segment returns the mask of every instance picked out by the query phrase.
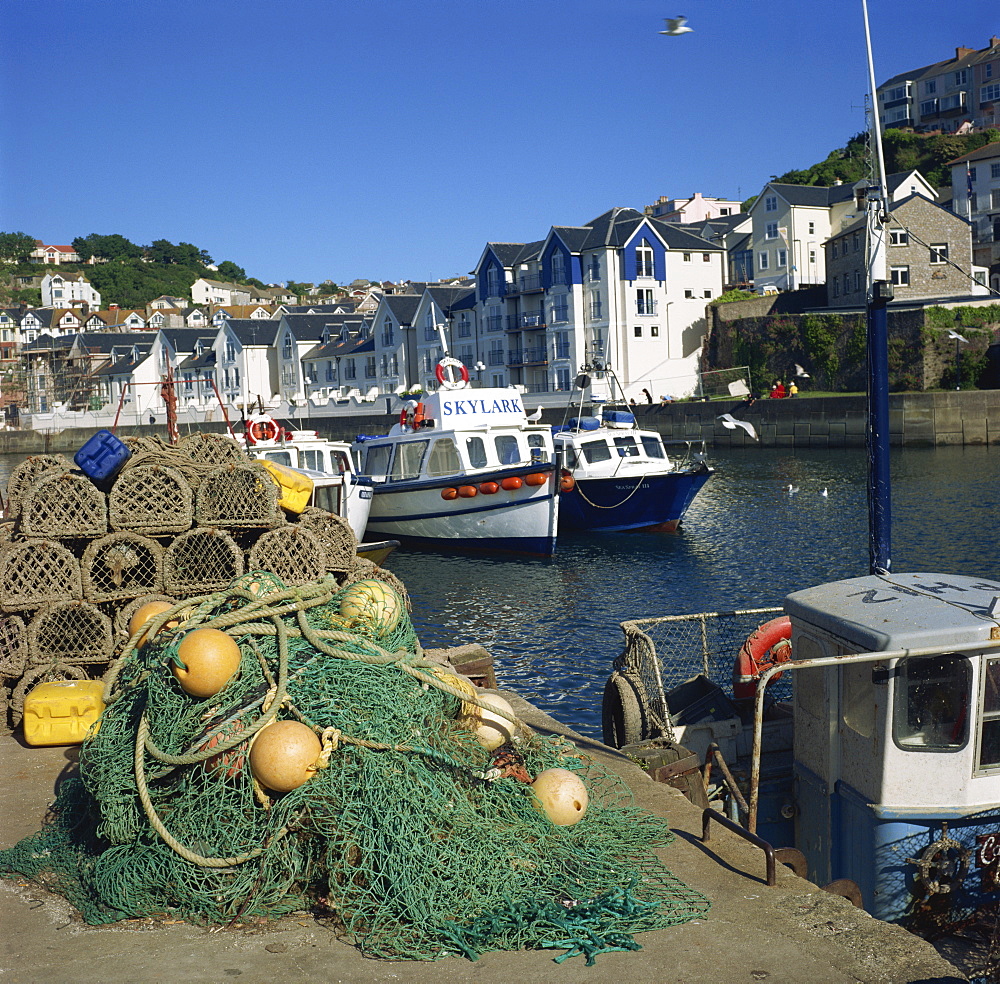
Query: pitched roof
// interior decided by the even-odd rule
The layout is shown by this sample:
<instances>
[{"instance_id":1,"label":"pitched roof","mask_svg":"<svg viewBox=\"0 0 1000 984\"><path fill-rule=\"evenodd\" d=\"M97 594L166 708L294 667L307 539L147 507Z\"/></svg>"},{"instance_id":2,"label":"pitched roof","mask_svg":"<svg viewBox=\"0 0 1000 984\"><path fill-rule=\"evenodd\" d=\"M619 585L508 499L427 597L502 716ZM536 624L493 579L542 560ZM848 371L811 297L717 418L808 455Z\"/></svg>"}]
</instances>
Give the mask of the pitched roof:
<instances>
[{"instance_id":1,"label":"pitched roof","mask_svg":"<svg viewBox=\"0 0 1000 984\"><path fill-rule=\"evenodd\" d=\"M247 346L263 345L268 346L272 344L276 338L280 321L273 319L230 319L226 322L242 345Z\"/></svg>"},{"instance_id":2,"label":"pitched roof","mask_svg":"<svg viewBox=\"0 0 1000 984\"><path fill-rule=\"evenodd\" d=\"M1000 141L995 141L978 149L947 162L948 165L952 165L967 162L971 162L993 158L1000 158Z\"/></svg>"},{"instance_id":3,"label":"pitched roof","mask_svg":"<svg viewBox=\"0 0 1000 984\"><path fill-rule=\"evenodd\" d=\"M383 297L383 302L390 310L400 325L410 325L420 302L420 294L388 294Z\"/></svg>"}]
</instances>

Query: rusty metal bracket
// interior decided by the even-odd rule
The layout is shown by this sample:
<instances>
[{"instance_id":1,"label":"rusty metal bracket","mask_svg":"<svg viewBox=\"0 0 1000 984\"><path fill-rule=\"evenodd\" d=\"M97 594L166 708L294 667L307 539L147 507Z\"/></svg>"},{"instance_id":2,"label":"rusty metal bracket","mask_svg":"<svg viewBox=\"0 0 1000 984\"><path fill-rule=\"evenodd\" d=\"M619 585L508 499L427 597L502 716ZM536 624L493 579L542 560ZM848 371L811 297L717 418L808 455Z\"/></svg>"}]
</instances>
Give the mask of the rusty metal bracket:
<instances>
[{"instance_id":1,"label":"rusty metal bracket","mask_svg":"<svg viewBox=\"0 0 1000 984\"><path fill-rule=\"evenodd\" d=\"M702 815L702 842L707 843L710 839L710 823L714 820L760 849L764 851L766 862L766 884L770 887L776 886L776 861L774 848L760 837L750 832L723 814L710 808L705 808Z\"/></svg>"}]
</instances>

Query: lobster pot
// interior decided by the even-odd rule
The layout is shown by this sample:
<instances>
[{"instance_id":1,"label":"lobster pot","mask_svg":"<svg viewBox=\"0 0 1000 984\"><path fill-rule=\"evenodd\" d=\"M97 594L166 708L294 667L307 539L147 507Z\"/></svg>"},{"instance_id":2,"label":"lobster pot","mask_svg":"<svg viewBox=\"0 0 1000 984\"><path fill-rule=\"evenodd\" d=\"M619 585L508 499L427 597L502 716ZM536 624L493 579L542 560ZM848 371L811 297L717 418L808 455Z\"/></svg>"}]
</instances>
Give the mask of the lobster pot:
<instances>
[{"instance_id":1,"label":"lobster pot","mask_svg":"<svg viewBox=\"0 0 1000 984\"><path fill-rule=\"evenodd\" d=\"M27 631L25 621L19 615L5 615L0 617L0 677L15 679L20 678L24 671L27 660Z\"/></svg>"},{"instance_id":2,"label":"lobster pot","mask_svg":"<svg viewBox=\"0 0 1000 984\"><path fill-rule=\"evenodd\" d=\"M213 470L204 476L197 490L195 501L195 518L198 526L236 528L269 528L285 523L285 518L279 506L280 490L262 464L254 462L238 465L230 464Z\"/></svg>"},{"instance_id":3,"label":"lobster pot","mask_svg":"<svg viewBox=\"0 0 1000 984\"><path fill-rule=\"evenodd\" d=\"M174 597L186 597L219 590L244 573L244 555L239 546L226 531L215 529L193 529L176 537L166 550L164 561L164 592Z\"/></svg>"},{"instance_id":4,"label":"lobster pot","mask_svg":"<svg viewBox=\"0 0 1000 984\"><path fill-rule=\"evenodd\" d=\"M300 585L320 578L326 573L326 552L320 538L314 533L295 525L283 527L263 533L250 550L249 561L250 569L272 573L288 586Z\"/></svg>"},{"instance_id":5,"label":"lobster pot","mask_svg":"<svg viewBox=\"0 0 1000 984\"><path fill-rule=\"evenodd\" d=\"M218 466L224 464L246 464L248 455L239 443L227 435L200 432L188 435L178 444L178 450L185 456L194 462Z\"/></svg>"},{"instance_id":6,"label":"lobster pot","mask_svg":"<svg viewBox=\"0 0 1000 984\"><path fill-rule=\"evenodd\" d=\"M162 601L174 605L178 603L177 599L161 593L148 593L117 605L109 606L115 649L130 638L129 625L132 617L139 608L151 602Z\"/></svg>"},{"instance_id":7,"label":"lobster pot","mask_svg":"<svg viewBox=\"0 0 1000 984\"><path fill-rule=\"evenodd\" d=\"M0 553L0 608L6 611L18 611L37 607L46 604L80 597L82 593L81 570L79 561L68 548L58 543L46 540L26 540L8 544Z\"/></svg>"},{"instance_id":8,"label":"lobster pot","mask_svg":"<svg viewBox=\"0 0 1000 984\"><path fill-rule=\"evenodd\" d=\"M111 619L94 605L84 601L74 600L46 606L39 610L28 625L29 666L61 663L68 666L107 662L111 659L113 646Z\"/></svg>"},{"instance_id":9,"label":"lobster pot","mask_svg":"<svg viewBox=\"0 0 1000 984\"><path fill-rule=\"evenodd\" d=\"M67 458L61 455L42 454L27 457L12 470L8 479L7 488L8 518L13 519L19 515L23 496L37 481L41 476L52 473L64 473L73 470L73 463Z\"/></svg>"},{"instance_id":10,"label":"lobster pot","mask_svg":"<svg viewBox=\"0 0 1000 984\"><path fill-rule=\"evenodd\" d=\"M117 479L108 496L109 525L113 531L127 530L152 535L184 532L192 527L194 518L193 493L189 482L181 472L167 465L147 463L128 467Z\"/></svg>"},{"instance_id":11,"label":"lobster pot","mask_svg":"<svg viewBox=\"0 0 1000 984\"><path fill-rule=\"evenodd\" d=\"M378 580L392 587L400 596L403 600L407 611L412 612L413 608L407 591L402 581L391 572L364 558L356 558L353 566L340 586L344 587L363 580Z\"/></svg>"},{"instance_id":12,"label":"lobster pot","mask_svg":"<svg viewBox=\"0 0 1000 984\"><path fill-rule=\"evenodd\" d=\"M308 530L319 538L325 550L325 564L328 571L344 573L351 570L357 558L357 541L353 531L347 520L332 513L317 508L307 508L301 515L297 523L298 527Z\"/></svg>"},{"instance_id":13,"label":"lobster pot","mask_svg":"<svg viewBox=\"0 0 1000 984\"><path fill-rule=\"evenodd\" d=\"M43 475L31 489L27 490L22 499L20 515L20 532L29 536L64 538L80 538L100 536L108 532L107 505L105 495L84 474L73 472Z\"/></svg>"},{"instance_id":14,"label":"lobster pot","mask_svg":"<svg viewBox=\"0 0 1000 984\"><path fill-rule=\"evenodd\" d=\"M162 590L163 576L163 548L154 540L129 532L115 532L91 542L85 550L81 566L83 596L92 603L133 598Z\"/></svg>"}]
</instances>

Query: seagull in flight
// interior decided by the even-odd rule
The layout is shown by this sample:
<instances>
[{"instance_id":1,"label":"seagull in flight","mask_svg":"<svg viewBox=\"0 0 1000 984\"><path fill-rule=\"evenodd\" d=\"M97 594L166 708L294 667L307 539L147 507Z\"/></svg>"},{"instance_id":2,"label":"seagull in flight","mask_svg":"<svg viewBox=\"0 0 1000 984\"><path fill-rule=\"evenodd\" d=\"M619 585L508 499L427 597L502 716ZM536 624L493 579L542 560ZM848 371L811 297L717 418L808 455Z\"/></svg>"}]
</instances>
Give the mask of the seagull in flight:
<instances>
[{"instance_id":1,"label":"seagull in flight","mask_svg":"<svg viewBox=\"0 0 1000 984\"><path fill-rule=\"evenodd\" d=\"M668 29L658 32L661 34L671 36L676 36L694 31L690 28L685 26L687 18L682 15L675 18L665 18L664 21Z\"/></svg>"},{"instance_id":2,"label":"seagull in flight","mask_svg":"<svg viewBox=\"0 0 1000 984\"><path fill-rule=\"evenodd\" d=\"M751 422L735 419L729 412L721 415L716 418L721 420L724 427L729 430L733 430L738 427L742 427L752 439L757 440L757 435L754 427Z\"/></svg>"},{"instance_id":3,"label":"seagull in flight","mask_svg":"<svg viewBox=\"0 0 1000 984\"><path fill-rule=\"evenodd\" d=\"M798 364L795 364L795 376L801 378L810 378L810 374L804 370L802 366Z\"/></svg>"}]
</instances>

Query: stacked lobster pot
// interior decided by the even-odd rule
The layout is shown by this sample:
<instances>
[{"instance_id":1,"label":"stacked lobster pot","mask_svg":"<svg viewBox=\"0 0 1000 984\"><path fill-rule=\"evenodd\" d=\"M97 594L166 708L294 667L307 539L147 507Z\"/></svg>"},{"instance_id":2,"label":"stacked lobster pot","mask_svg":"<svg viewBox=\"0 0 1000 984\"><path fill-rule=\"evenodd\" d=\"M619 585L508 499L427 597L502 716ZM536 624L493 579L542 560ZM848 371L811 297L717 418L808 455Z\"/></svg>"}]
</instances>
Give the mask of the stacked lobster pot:
<instances>
[{"instance_id":1,"label":"stacked lobster pot","mask_svg":"<svg viewBox=\"0 0 1000 984\"><path fill-rule=\"evenodd\" d=\"M240 443L224 435L196 433L172 447L152 438L127 438L121 445L123 463L107 478L88 473L64 456L48 454L29 457L12 471L7 486L8 518L0 527L0 706L15 727L20 721L26 693L45 680L100 679L128 634L128 623L135 610L150 600L176 601L221 590L248 571L267 571L291 588L333 573L343 584L375 575L390 582L406 598L405 587L392 575L357 557L355 536L345 519L309 506L300 514L288 514L279 505L281 489L261 463L249 459Z\"/></svg>"}]
</instances>

